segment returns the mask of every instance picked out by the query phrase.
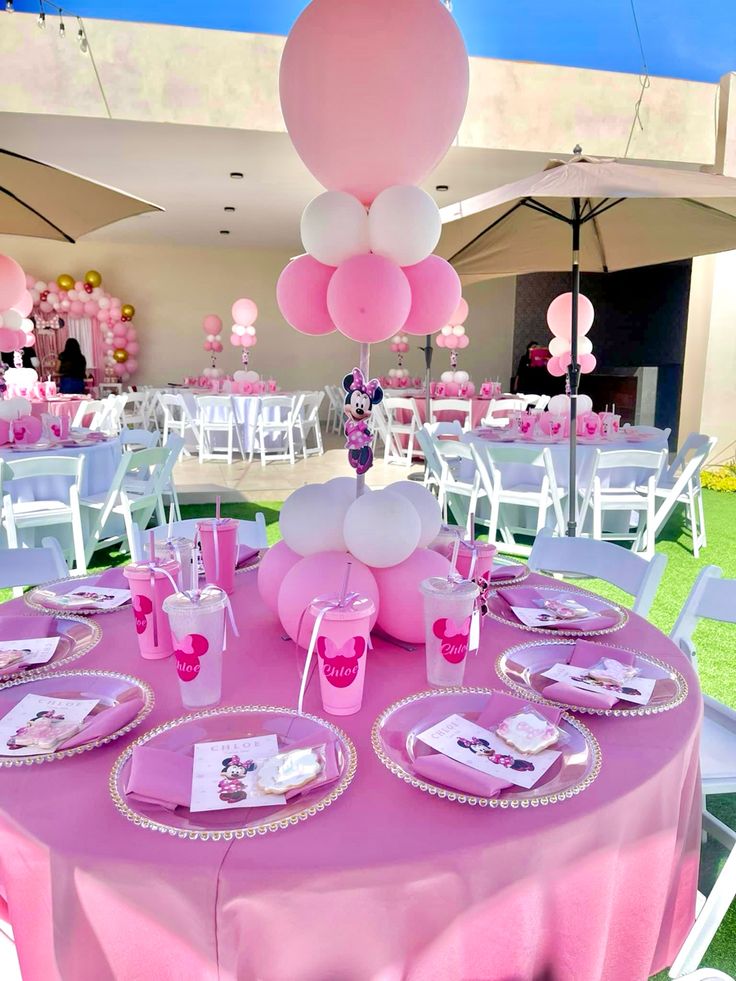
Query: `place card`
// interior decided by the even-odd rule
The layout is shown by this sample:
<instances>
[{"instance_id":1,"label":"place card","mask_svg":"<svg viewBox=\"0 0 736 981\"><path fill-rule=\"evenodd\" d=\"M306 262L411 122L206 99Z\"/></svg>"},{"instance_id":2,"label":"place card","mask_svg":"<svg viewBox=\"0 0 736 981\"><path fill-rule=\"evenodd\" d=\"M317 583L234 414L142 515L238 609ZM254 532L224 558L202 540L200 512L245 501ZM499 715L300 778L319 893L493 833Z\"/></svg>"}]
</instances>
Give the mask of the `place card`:
<instances>
[{"instance_id":1,"label":"place card","mask_svg":"<svg viewBox=\"0 0 736 981\"><path fill-rule=\"evenodd\" d=\"M584 606L571 598L545 600L543 605L536 607L526 607L510 606L517 618L526 626L535 627L555 627L584 625L586 621L594 618L599 615Z\"/></svg>"},{"instance_id":2,"label":"place card","mask_svg":"<svg viewBox=\"0 0 736 981\"><path fill-rule=\"evenodd\" d=\"M110 610L118 608L130 600L131 595L130 590L110 587L97 587L93 585L85 585L63 594L57 594L54 601L59 605L71 608L93 607L100 610Z\"/></svg>"},{"instance_id":3,"label":"place card","mask_svg":"<svg viewBox=\"0 0 736 981\"><path fill-rule=\"evenodd\" d=\"M492 732L457 714L453 714L418 735L418 739L444 755L454 760L493 777L526 789L532 788L561 755L559 751L549 749L532 755L514 751Z\"/></svg>"},{"instance_id":4,"label":"place card","mask_svg":"<svg viewBox=\"0 0 736 981\"><path fill-rule=\"evenodd\" d=\"M647 704L650 700L656 683L655 679L638 676L629 679L620 683L611 678L605 678L592 674L593 669L589 667L581 667L563 663L558 663L542 672L542 676L557 681L564 682L582 690L596 692L603 692L615 695L618 699L643 705Z\"/></svg>"},{"instance_id":5,"label":"place card","mask_svg":"<svg viewBox=\"0 0 736 981\"><path fill-rule=\"evenodd\" d=\"M60 638L57 636L44 638L32 638L17 640L0 641L0 669L16 666L35 665L47 663L53 656L58 646Z\"/></svg>"},{"instance_id":6,"label":"place card","mask_svg":"<svg viewBox=\"0 0 736 981\"><path fill-rule=\"evenodd\" d=\"M18 703L0 720L0 756L39 755L51 752L77 732L86 718L98 703L98 699L68 699L29 694Z\"/></svg>"},{"instance_id":7,"label":"place card","mask_svg":"<svg viewBox=\"0 0 736 981\"><path fill-rule=\"evenodd\" d=\"M190 811L194 812L248 807L271 806L286 803L284 795L263 792L258 785L259 767L269 759L279 754L278 738L275 734L255 737L195 744Z\"/></svg>"}]
</instances>

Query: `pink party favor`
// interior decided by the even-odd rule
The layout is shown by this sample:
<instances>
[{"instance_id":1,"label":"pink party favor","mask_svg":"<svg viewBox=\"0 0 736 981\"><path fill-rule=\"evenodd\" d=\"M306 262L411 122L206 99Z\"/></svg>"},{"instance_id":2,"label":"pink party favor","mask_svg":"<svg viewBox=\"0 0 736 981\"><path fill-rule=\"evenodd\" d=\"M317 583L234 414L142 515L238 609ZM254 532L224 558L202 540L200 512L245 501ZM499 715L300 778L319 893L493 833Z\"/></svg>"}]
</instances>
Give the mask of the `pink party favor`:
<instances>
[{"instance_id":1,"label":"pink party favor","mask_svg":"<svg viewBox=\"0 0 736 981\"><path fill-rule=\"evenodd\" d=\"M206 582L219 587L230 595L234 590L234 579L238 548L237 538L238 532L238 521L230 518L201 519L197 524L201 545Z\"/></svg>"},{"instance_id":2,"label":"pink party favor","mask_svg":"<svg viewBox=\"0 0 736 981\"><path fill-rule=\"evenodd\" d=\"M342 606L338 606L336 600L324 599L316 600L310 607L310 612L318 624L315 651L317 656L320 688L324 711L333 715L352 715L359 711L362 704L371 617L375 611L374 603L370 598L363 596L353 596Z\"/></svg>"},{"instance_id":3,"label":"pink party favor","mask_svg":"<svg viewBox=\"0 0 736 981\"><path fill-rule=\"evenodd\" d=\"M496 546L487 542L478 541L468 542L462 541L460 545L457 557L456 570L463 579L472 579L476 580L481 577L489 581L493 562L497 550Z\"/></svg>"},{"instance_id":4,"label":"pink party favor","mask_svg":"<svg viewBox=\"0 0 736 981\"><path fill-rule=\"evenodd\" d=\"M180 566L174 561L155 563L132 563L124 568L123 572L130 588L135 625L141 656L146 659L158 659L167 657L173 653L172 639L168 619L163 611L163 601L175 592L175 585Z\"/></svg>"}]
</instances>

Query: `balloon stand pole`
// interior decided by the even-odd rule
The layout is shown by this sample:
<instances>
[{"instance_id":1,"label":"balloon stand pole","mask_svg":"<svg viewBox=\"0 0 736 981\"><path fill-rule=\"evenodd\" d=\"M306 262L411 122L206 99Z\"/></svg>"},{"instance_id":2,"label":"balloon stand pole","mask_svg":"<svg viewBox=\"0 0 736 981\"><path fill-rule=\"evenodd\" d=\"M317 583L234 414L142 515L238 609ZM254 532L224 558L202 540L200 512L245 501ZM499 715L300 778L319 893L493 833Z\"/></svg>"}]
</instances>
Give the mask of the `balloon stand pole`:
<instances>
[{"instance_id":1,"label":"balloon stand pole","mask_svg":"<svg viewBox=\"0 0 736 981\"><path fill-rule=\"evenodd\" d=\"M359 351L359 367L364 379L367 381L369 379L370 361L370 347L369 343L361 343ZM365 486L365 474L360 474L356 476L356 499L363 494Z\"/></svg>"},{"instance_id":2,"label":"balloon stand pole","mask_svg":"<svg viewBox=\"0 0 736 981\"><path fill-rule=\"evenodd\" d=\"M246 370L249 362L249 355L247 349L243 349L241 356L241 361L244 367Z\"/></svg>"},{"instance_id":3,"label":"balloon stand pole","mask_svg":"<svg viewBox=\"0 0 736 981\"><path fill-rule=\"evenodd\" d=\"M453 350L450 356L450 366L452 371L456 371L457 369L458 358L457 353Z\"/></svg>"},{"instance_id":4,"label":"balloon stand pole","mask_svg":"<svg viewBox=\"0 0 736 981\"><path fill-rule=\"evenodd\" d=\"M567 537L577 537L577 481L576 462L577 440L577 403L580 375L580 367L578 363L578 311L580 288L580 274L579 261L581 214L580 198L574 198L573 203L572 226L572 294L571 317L571 360L568 370L568 377L570 404L569 467L568 500L568 514Z\"/></svg>"}]
</instances>

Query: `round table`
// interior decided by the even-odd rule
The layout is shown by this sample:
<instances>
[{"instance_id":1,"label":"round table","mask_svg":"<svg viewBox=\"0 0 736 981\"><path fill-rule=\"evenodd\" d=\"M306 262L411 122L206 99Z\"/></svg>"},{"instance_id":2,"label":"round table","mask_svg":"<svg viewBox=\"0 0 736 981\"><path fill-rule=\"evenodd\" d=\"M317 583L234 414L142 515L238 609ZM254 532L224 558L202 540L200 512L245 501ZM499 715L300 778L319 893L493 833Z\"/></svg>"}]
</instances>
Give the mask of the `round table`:
<instances>
[{"instance_id":1,"label":"round table","mask_svg":"<svg viewBox=\"0 0 736 981\"><path fill-rule=\"evenodd\" d=\"M630 719L584 717L602 747L602 773L580 796L549 807L503 810L464 806L419 792L391 775L371 751L370 730L374 718L390 703L426 687L423 647L409 653L377 638L367 668L365 705L356 716L335 720L354 740L358 753L357 775L345 794L324 812L289 830L232 842L188 842L136 827L117 812L108 793L108 774L127 741L182 712L173 662L140 659L130 610L98 618L104 634L98 647L75 664L75 669L105 668L133 673L153 684L157 704L143 726L115 744L50 764L0 769L0 887L14 931L24 978L48 981L126 981L156 977L186 981L436 981L564 979L568 981L640 981L671 962L693 920L700 844L698 741L702 702L696 676L683 655L655 627L635 616L609 642L640 648L675 665L687 679L690 694L678 708L664 714ZM241 635L225 658L224 702L296 706L298 686L294 645L281 639L281 627L258 599L254 572L238 575L233 604ZM466 683L503 689L493 667L497 653L523 640L523 631L487 620L479 653L469 660ZM304 710L322 715L316 678L308 690ZM19 611L18 600L2 611Z\"/></svg>"},{"instance_id":2,"label":"round table","mask_svg":"<svg viewBox=\"0 0 736 981\"><path fill-rule=\"evenodd\" d=\"M254 442L255 428L260 413L264 413L264 421L274 422L284 417L286 410L274 407L263 407L261 399L269 396L231 394L223 392L203 392L180 391L193 417L197 419L198 413L197 400L201 396L230 397L236 420L240 429L242 444L245 451L249 452ZM227 432L212 432L209 437L211 443L218 448L227 444ZM211 422L227 421L224 410L216 409L211 412ZM272 448L279 445L285 437L269 435L266 445ZM191 450L194 438L191 432L188 436ZM278 397L291 394L278 392Z\"/></svg>"},{"instance_id":3,"label":"round table","mask_svg":"<svg viewBox=\"0 0 736 981\"><path fill-rule=\"evenodd\" d=\"M34 416L40 417L44 414L50 414L60 417L69 417L71 423L74 418L80 403L89 401L89 395L78 396L63 396L53 397L46 400L31 400L31 411Z\"/></svg>"}]
</instances>

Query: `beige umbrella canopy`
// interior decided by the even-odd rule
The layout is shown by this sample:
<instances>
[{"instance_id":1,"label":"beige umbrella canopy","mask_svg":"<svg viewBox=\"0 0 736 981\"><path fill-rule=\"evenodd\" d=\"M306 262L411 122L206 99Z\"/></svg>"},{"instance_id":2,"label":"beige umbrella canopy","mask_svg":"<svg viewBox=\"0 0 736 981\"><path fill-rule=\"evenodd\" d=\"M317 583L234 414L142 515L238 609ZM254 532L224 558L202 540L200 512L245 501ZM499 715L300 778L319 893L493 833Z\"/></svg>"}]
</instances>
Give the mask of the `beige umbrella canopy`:
<instances>
[{"instance_id":1,"label":"beige umbrella canopy","mask_svg":"<svg viewBox=\"0 0 736 981\"><path fill-rule=\"evenodd\" d=\"M452 263L464 283L478 282L499 275L571 269L572 310L571 323L571 363L567 371L570 396L570 449L568 499L568 535L575 536L577 530L576 441L577 398L580 372L577 359L579 271L606 272L736 249L736 179L701 172L657 168L583 156L578 146L570 161L551 160L544 171L443 209L443 232L437 251Z\"/></svg>"},{"instance_id":2,"label":"beige umbrella canopy","mask_svg":"<svg viewBox=\"0 0 736 981\"><path fill-rule=\"evenodd\" d=\"M155 205L115 189L53 166L0 148L0 233L73 242L82 235L119 220L147 212L163 210Z\"/></svg>"}]
</instances>

